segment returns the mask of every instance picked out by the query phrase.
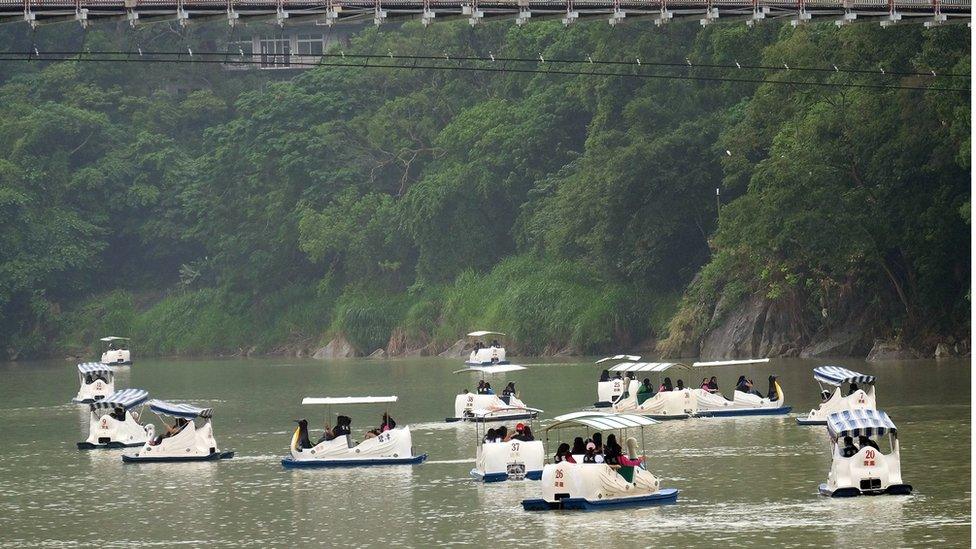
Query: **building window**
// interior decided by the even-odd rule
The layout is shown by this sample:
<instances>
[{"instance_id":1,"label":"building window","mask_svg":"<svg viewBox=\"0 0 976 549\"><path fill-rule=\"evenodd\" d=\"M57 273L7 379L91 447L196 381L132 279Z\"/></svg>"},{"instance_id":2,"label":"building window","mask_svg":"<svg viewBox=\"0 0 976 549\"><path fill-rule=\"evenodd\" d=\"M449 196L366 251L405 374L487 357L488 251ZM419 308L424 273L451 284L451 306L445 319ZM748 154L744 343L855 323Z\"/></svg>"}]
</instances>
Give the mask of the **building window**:
<instances>
[{"instance_id":1,"label":"building window","mask_svg":"<svg viewBox=\"0 0 976 549\"><path fill-rule=\"evenodd\" d=\"M314 56L322 56L324 49L324 36L320 34L299 34L297 38L297 47L299 55Z\"/></svg>"},{"instance_id":2,"label":"building window","mask_svg":"<svg viewBox=\"0 0 976 549\"><path fill-rule=\"evenodd\" d=\"M290 62L289 58L290 54L290 40L287 38L274 38L270 39L260 39L260 46L261 68L272 68L285 67L289 66Z\"/></svg>"}]
</instances>

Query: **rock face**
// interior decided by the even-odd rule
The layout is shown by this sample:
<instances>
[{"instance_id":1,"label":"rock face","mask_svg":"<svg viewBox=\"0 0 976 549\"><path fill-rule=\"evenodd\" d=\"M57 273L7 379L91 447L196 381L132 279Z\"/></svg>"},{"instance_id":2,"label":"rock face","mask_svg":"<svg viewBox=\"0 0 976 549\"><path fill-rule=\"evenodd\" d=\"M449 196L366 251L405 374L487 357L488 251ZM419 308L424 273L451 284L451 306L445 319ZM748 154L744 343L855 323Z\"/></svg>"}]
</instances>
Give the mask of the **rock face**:
<instances>
[{"instance_id":1,"label":"rock face","mask_svg":"<svg viewBox=\"0 0 976 549\"><path fill-rule=\"evenodd\" d=\"M800 347L799 342L803 340L803 335L792 321L793 311L786 301L769 301L760 296L751 296L738 306L729 308L722 300L716 306L712 321L714 328L707 333L702 340L699 352L700 358L711 359L788 356L798 356Z\"/></svg>"},{"instance_id":2,"label":"rock face","mask_svg":"<svg viewBox=\"0 0 976 549\"><path fill-rule=\"evenodd\" d=\"M945 358L953 356L953 353L951 349L948 344L943 342L944 343L938 343L935 350L934 355L935 358Z\"/></svg>"},{"instance_id":3,"label":"rock face","mask_svg":"<svg viewBox=\"0 0 976 549\"><path fill-rule=\"evenodd\" d=\"M830 357L866 356L870 348L870 340L866 338L864 328L856 323L850 323L831 330L825 329L815 335L810 343L800 352L800 356L805 358Z\"/></svg>"},{"instance_id":4,"label":"rock face","mask_svg":"<svg viewBox=\"0 0 976 549\"><path fill-rule=\"evenodd\" d=\"M867 357L867 361L910 359L917 358L915 353L900 343L895 341L877 339L874 343L873 347Z\"/></svg>"},{"instance_id":5,"label":"rock face","mask_svg":"<svg viewBox=\"0 0 976 549\"><path fill-rule=\"evenodd\" d=\"M384 349L378 347L374 352L370 354L367 358L374 359L380 359L387 358L387 355Z\"/></svg>"},{"instance_id":6,"label":"rock face","mask_svg":"<svg viewBox=\"0 0 976 549\"><path fill-rule=\"evenodd\" d=\"M460 339L442 352L438 354L438 356L448 358L465 358L470 352L471 347L465 339Z\"/></svg>"},{"instance_id":7,"label":"rock face","mask_svg":"<svg viewBox=\"0 0 976 549\"><path fill-rule=\"evenodd\" d=\"M358 356L358 352L350 342L343 336L339 335L332 340L324 347L317 349L311 357L315 359L326 360L348 358Z\"/></svg>"}]
</instances>

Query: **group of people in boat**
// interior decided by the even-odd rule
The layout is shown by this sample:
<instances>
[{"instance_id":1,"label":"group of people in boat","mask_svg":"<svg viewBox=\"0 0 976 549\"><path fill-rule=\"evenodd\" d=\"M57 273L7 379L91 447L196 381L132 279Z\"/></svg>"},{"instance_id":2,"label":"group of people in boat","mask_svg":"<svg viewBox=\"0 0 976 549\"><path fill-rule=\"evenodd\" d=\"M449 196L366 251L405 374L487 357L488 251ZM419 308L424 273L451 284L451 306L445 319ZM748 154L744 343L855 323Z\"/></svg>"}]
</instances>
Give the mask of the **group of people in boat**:
<instances>
[{"instance_id":1,"label":"group of people in boat","mask_svg":"<svg viewBox=\"0 0 976 549\"><path fill-rule=\"evenodd\" d=\"M509 402L509 398L517 394L514 382L508 382L502 391L501 398L507 405ZM476 390L477 394L481 394L492 395L496 394L488 381L482 380L479 382ZM469 392L465 389L462 394Z\"/></svg>"},{"instance_id":2,"label":"group of people in boat","mask_svg":"<svg viewBox=\"0 0 976 549\"><path fill-rule=\"evenodd\" d=\"M831 391L825 389L820 391L820 396L823 403L830 399L832 395ZM851 382L849 386L846 396L850 396L857 392L859 388L856 382Z\"/></svg>"},{"instance_id":3,"label":"group of people in boat","mask_svg":"<svg viewBox=\"0 0 976 549\"><path fill-rule=\"evenodd\" d=\"M324 427L323 433L314 445L309 438L307 420L304 419L296 421L299 423L299 439L298 443L299 449L306 449L311 448L323 442L330 441L340 437L352 435L351 426L352 421L349 416L339 415L336 420L336 425L333 427L327 424ZM368 440L377 436L396 427L396 422L387 412L382 415L380 426L369 430L364 433L364 440Z\"/></svg>"},{"instance_id":4,"label":"group of people in boat","mask_svg":"<svg viewBox=\"0 0 976 549\"><path fill-rule=\"evenodd\" d=\"M474 346L473 351L476 352L482 349L489 348L502 348L501 344L499 343L497 339L493 339L490 345L486 346L482 341L476 341Z\"/></svg>"},{"instance_id":5,"label":"group of people in boat","mask_svg":"<svg viewBox=\"0 0 976 549\"><path fill-rule=\"evenodd\" d=\"M492 443L507 442L512 440L525 441L531 441L535 440L531 428L527 425L519 422L515 427L514 431L509 432L507 427L503 426L496 428L488 429L483 440L484 443Z\"/></svg>"},{"instance_id":6,"label":"group of people in boat","mask_svg":"<svg viewBox=\"0 0 976 549\"><path fill-rule=\"evenodd\" d=\"M623 450L622 446L618 443L614 434L609 434L604 442L602 433L596 432L589 438L575 437L572 445L565 443L560 444L553 459L554 463L604 463L614 467L631 467L640 465L642 461L635 456L628 456Z\"/></svg>"},{"instance_id":7,"label":"group of people in boat","mask_svg":"<svg viewBox=\"0 0 976 549\"><path fill-rule=\"evenodd\" d=\"M681 391L687 389L682 378L673 383L670 377L665 377L656 392L649 378L644 378L638 389L636 394L638 405L653 397L656 393L674 391ZM734 390L767 398L775 401L778 397L775 385L776 376L769 376L769 388L766 396L754 388L754 382L743 375L740 375ZM719 387L716 376L702 378L700 389L713 394L719 393ZM612 379L608 370L603 370L599 381L604 382L622 378L618 371ZM630 381L635 379L633 372L628 372L625 379L626 385L621 399L629 397L629 392L626 388L630 386ZM849 394L857 390L855 383L853 389Z\"/></svg>"},{"instance_id":8,"label":"group of people in boat","mask_svg":"<svg viewBox=\"0 0 976 549\"><path fill-rule=\"evenodd\" d=\"M150 441L150 445L154 446L160 444L163 439L169 438L181 432L189 422L188 419L177 417L172 425L169 424L164 421L163 423L165 428L163 433L157 435L154 439ZM123 411L123 420L124 418L124 409Z\"/></svg>"},{"instance_id":9,"label":"group of people in boat","mask_svg":"<svg viewBox=\"0 0 976 549\"><path fill-rule=\"evenodd\" d=\"M89 385L97 381L101 381L108 384L108 381L105 374L101 371L97 372L88 373L84 375L85 384Z\"/></svg>"},{"instance_id":10,"label":"group of people in boat","mask_svg":"<svg viewBox=\"0 0 976 549\"><path fill-rule=\"evenodd\" d=\"M878 444L868 436L862 435L858 437L858 444L856 447L852 436L848 436L844 437L844 445L841 450L842 457L852 457L858 453L861 450L867 447L880 451Z\"/></svg>"}]
</instances>

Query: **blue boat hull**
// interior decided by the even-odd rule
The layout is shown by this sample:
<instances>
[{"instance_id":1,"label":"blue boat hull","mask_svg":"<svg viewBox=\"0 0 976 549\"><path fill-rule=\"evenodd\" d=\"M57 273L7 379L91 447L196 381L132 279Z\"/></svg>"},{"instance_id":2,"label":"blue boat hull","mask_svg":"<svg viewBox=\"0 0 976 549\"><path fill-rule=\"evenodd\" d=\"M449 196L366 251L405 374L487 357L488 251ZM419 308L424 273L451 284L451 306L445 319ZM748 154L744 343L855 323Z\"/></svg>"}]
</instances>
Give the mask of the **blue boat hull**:
<instances>
[{"instance_id":1,"label":"blue boat hull","mask_svg":"<svg viewBox=\"0 0 976 549\"><path fill-rule=\"evenodd\" d=\"M457 417L451 417L445 418L445 422L463 422L463 421L479 423L498 422L502 422L526 419L532 419L537 417L538 413L525 413L523 414L517 414L501 416L475 417L465 417L461 418Z\"/></svg>"},{"instance_id":2,"label":"blue boat hull","mask_svg":"<svg viewBox=\"0 0 976 549\"><path fill-rule=\"evenodd\" d=\"M826 420L812 420L807 418L803 418L797 417L795 422L799 425L826 425Z\"/></svg>"},{"instance_id":3,"label":"blue boat hull","mask_svg":"<svg viewBox=\"0 0 976 549\"><path fill-rule=\"evenodd\" d=\"M388 465L410 465L423 463L428 457L427 453L418 456L412 456L401 458L384 458L353 460L354 459L336 460L296 460L289 456L282 459L281 464L287 468L331 468Z\"/></svg>"},{"instance_id":4,"label":"blue boat hull","mask_svg":"<svg viewBox=\"0 0 976 549\"><path fill-rule=\"evenodd\" d=\"M94 444L87 442L78 442L76 447L80 450L112 449L117 449L133 447L142 447L145 443L143 442L131 444L126 444L118 442L111 442L104 444Z\"/></svg>"},{"instance_id":5,"label":"blue boat hull","mask_svg":"<svg viewBox=\"0 0 976 549\"><path fill-rule=\"evenodd\" d=\"M698 412L695 416L702 417L729 417L752 416L779 415L784 415L789 413L793 408L789 406L774 408L761 408L739 409L719 410Z\"/></svg>"},{"instance_id":6,"label":"blue boat hull","mask_svg":"<svg viewBox=\"0 0 976 549\"><path fill-rule=\"evenodd\" d=\"M510 480L517 481L517 479L510 479L507 473L503 472L482 474L475 469L472 469L470 473L475 479L487 483L500 482ZM534 471L527 471L525 475L525 480L541 480L542 476L542 470L536 470Z\"/></svg>"},{"instance_id":7,"label":"blue boat hull","mask_svg":"<svg viewBox=\"0 0 976 549\"><path fill-rule=\"evenodd\" d=\"M198 456L178 457L174 456L166 457L148 457L127 455L123 454L122 459L124 463L164 463L189 462L216 461L226 459L230 459L234 457L234 451L227 451L212 453L206 456Z\"/></svg>"},{"instance_id":8,"label":"blue boat hull","mask_svg":"<svg viewBox=\"0 0 976 549\"><path fill-rule=\"evenodd\" d=\"M567 498L554 502L548 502L542 499L528 499L522 501L523 509L527 511L570 510L592 511L673 504L677 502L678 489L665 489L649 495L593 501L582 498Z\"/></svg>"}]
</instances>

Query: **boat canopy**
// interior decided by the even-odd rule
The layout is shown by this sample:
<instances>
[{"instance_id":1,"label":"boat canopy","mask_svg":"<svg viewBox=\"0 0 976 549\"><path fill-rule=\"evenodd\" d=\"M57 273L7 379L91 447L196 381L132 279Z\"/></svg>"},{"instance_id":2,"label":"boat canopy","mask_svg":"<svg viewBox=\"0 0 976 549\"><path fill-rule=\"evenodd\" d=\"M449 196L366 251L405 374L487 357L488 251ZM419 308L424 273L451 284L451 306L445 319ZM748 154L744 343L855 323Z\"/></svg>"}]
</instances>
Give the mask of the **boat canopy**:
<instances>
[{"instance_id":1,"label":"boat canopy","mask_svg":"<svg viewBox=\"0 0 976 549\"><path fill-rule=\"evenodd\" d=\"M760 359L742 359L718 361L702 361L693 363L693 367L709 367L718 366L741 365L764 363L769 362L770 358L764 358Z\"/></svg>"},{"instance_id":2,"label":"boat canopy","mask_svg":"<svg viewBox=\"0 0 976 549\"><path fill-rule=\"evenodd\" d=\"M494 364L496 365L473 366L452 372L455 374L467 372L479 372L487 374L495 374L522 370L526 370L525 366L510 364Z\"/></svg>"},{"instance_id":3,"label":"boat canopy","mask_svg":"<svg viewBox=\"0 0 976 549\"><path fill-rule=\"evenodd\" d=\"M596 361L596 364L614 360L626 360L634 362L639 361L641 357L636 355L631 355L619 354L614 356L602 358Z\"/></svg>"},{"instance_id":4,"label":"boat canopy","mask_svg":"<svg viewBox=\"0 0 976 549\"><path fill-rule=\"evenodd\" d=\"M113 372L109 367L102 363L88 362L86 363L79 363L77 366L79 373L84 374L91 374L102 373L111 375Z\"/></svg>"},{"instance_id":5,"label":"boat canopy","mask_svg":"<svg viewBox=\"0 0 976 549\"><path fill-rule=\"evenodd\" d=\"M116 391L105 398L96 401L90 404L91 410L121 407L127 410L141 404L147 400L149 395L148 391L142 389L128 388L122 390Z\"/></svg>"},{"instance_id":6,"label":"boat canopy","mask_svg":"<svg viewBox=\"0 0 976 549\"><path fill-rule=\"evenodd\" d=\"M302 405L313 405L317 404L330 405L362 404L385 403L394 403L398 400L397 396L368 396L364 397L305 397L302 401Z\"/></svg>"},{"instance_id":7,"label":"boat canopy","mask_svg":"<svg viewBox=\"0 0 976 549\"><path fill-rule=\"evenodd\" d=\"M119 340L123 340L127 341L131 339L127 337L111 336L107 336L109 337L104 337L100 339L100 341L107 342L109 342Z\"/></svg>"},{"instance_id":8,"label":"boat canopy","mask_svg":"<svg viewBox=\"0 0 976 549\"><path fill-rule=\"evenodd\" d=\"M822 366L813 369L814 377L817 381L840 387L843 383L875 384L876 376L863 374L838 366Z\"/></svg>"},{"instance_id":9,"label":"boat canopy","mask_svg":"<svg viewBox=\"0 0 976 549\"><path fill-rule=\"evenodd\" d=\"M828 432L834 440L847 436L862 436L883 435L890 431L893 434L897 432L897 428L891 420L886 412L879 410L865 409L847 410L830 414L827 419Z\"/></svg>"},{"instance_id":10,"label":"boat canopy","mask_svg":"<svg viewBox=\"0 0 976 549\"><path fill-rule=\"evenodd\" d=\"M619 414L585 411L562 415L554 418L555 422L546 428L547 432L551 430L573 424L585 426L595 430L611 430L650 426L661 422L648 417L634 414Z\"/></svg>"},{"instance_id":11,"label":"boat canopy","mask_svg":"<svg viewBox=\"0 0 976 549\"><path fill-rule=\"evenodd\" d=\"M608 370L618 372L663 372L673 368L688 368L687 364L668 362L626 362L613 366Z\"/></svg>"},{"instance_id":12,"label":"boat canopy","mask_svg":"<svg viewBox=\"0 0 976 549\"><path fill-rule=\"evenodd\" d=\"M496 335L505 336L506 334L500 332L488 331L474 331L467 334L468 337L482 337L488 335Z\"/></svg>"},{"instance_id":13,"label":"boat canopy","mask_svg":"<svg viewBox=\"0 0 976 549\"><path fill-rule=\"evenodd\" d=\"M471 411L472 416L481 418L488 417L498 414L506 415L515 412L526 412L543 413L544 410L527 407L513 407L503 407L490 410L488 409L476 409Z\"/></svg>"},{"instance_id":14,"label":"boat canopy","mask_svg":"<svg viewBox=\"0 0 976 549\"><path fill-rule=\"evenodd\" d=\"M211 418L213 413L213 408L201 408L188 404L172 403L154 399L149 402L150 409L155 413L179 418L192 419L199 417L202 418Z\"/></svg>"}]
</instances>

